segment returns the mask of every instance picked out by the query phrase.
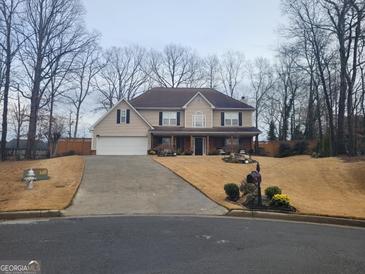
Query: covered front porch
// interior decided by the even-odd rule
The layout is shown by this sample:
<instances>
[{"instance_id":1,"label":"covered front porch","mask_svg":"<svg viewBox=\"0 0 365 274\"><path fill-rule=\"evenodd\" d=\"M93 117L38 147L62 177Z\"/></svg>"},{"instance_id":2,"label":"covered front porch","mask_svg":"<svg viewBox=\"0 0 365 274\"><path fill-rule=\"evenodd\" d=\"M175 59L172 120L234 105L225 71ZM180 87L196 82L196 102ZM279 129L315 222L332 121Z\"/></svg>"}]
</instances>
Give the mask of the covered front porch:
<instances>
[{"instance_id":1,"label":"covered front porch","mask_svg":"<svg viewBox=\"0 0 365 274\"><path fill-rule=\"evenodd\" d=\"M251 151L252 147L252 136L228 135L216 135L202 134L180 135L175 134L167 135L159 135L151 134L151 149L157 150L162 149L170 149L178 154L193 155L213 155L223 153L239 152L241 150Z\"/></svg>"}]
</instances>

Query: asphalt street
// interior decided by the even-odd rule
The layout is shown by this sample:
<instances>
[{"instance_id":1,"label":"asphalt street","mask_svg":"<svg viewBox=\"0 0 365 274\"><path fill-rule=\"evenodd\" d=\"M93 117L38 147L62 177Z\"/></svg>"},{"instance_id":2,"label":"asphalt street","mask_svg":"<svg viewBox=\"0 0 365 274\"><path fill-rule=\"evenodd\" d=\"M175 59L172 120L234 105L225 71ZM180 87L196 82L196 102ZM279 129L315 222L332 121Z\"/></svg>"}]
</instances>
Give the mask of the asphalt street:
<instances>
[{"instance_id":1,"label":"asphalt street","mask_svg":"<svg viewBox=\"0 0 365 274\"><path fill-rule=\"evenodd\" d=\"M34 221L30 220L6 222L0 222L0 260L27 260L34 259L41 262L42 273L365 273L365 229L359 228L264 220L222 217L152 216L110 216L108 217L64 218Z\"/></svg>"}]
</instances>

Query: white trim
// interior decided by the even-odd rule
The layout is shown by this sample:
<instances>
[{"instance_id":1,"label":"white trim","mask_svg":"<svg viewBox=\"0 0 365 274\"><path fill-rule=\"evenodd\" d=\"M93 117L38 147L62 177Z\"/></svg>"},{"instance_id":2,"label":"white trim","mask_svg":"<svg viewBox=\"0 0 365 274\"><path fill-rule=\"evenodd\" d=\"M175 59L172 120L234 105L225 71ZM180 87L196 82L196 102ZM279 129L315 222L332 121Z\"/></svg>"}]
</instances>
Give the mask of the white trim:
<instances>
[{"instance_id":1,"label":"white trim","mask_svg":"<svg viewBox=\"0 0 365 274\"><path fill-rule=\"evenodd\" d=\"M199 92L198 92L181 108L186 109L187 106L199 95L210 105L212 109L215 109L215 107L204 95Z\"/></svg>"},{"instance_id":2,"label":"white trim","mask_svg":"<svg viewBox=\"0 0 365 274\"><path fill-rule=\"evenodd\" d=\"M195 111L193 115L192 113L192 127L195 128L206 128L206 116L203 111ZM196 123L197 117L201 117L202 121L202 126L196 126Z\"/></svg>"},{"instance_id":3,"label":"white trim","mask_svg":"<svg viewBox=\"0 0 365 274\"><path fill-rule=\"evenodd\" d=\"M124 109L120 109L120 124L126 124L127 120L127 109L123 108ZM122 121L123 113L124 111L124 122Z\"/></svg>"},{"instance_id":4,"label":"white trim","mask_svg":"<svg viewBox=\"0 0 365 274\"><path fill-rule=\"evenodd\" d=\"M110 114L120 103L124 101L133 111L137 113L137 115L151 128L149 129L154 129L154 128L138 111L124 98L119 101L110 109L105 113L91 126L90 131L92 131L100 122L106 118L106 116Z\"/></svg>"}]
</instances>

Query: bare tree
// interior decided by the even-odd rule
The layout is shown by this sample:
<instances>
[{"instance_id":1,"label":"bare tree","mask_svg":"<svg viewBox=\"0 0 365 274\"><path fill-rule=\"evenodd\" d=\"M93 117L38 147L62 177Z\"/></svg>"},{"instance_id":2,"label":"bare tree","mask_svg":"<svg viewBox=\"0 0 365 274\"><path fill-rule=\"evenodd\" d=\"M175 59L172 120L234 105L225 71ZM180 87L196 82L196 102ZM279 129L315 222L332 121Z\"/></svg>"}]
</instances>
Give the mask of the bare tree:
<instances>
[{"instance_id":1,"label":"bare tree","mask_svg":"<svg viewBox=\"0 0 365 274\"><path fill-rule=\"evenodd\" d=\"M97 90L99 91L100 103L104 109L109 109L118 101L123 98L130 100L132 99L141 92L141 88L147 81L148 75L145 70L144 60L146 59L147 52L142 48L138 46L132 46L130 47L118 48L114 47L108 50L104 54L104 61L105 65L98 75L98 80L96 83Z\"/></svg>"},{"instance_id":2,"label":"bare tree","mask_svg":"<svg viewBox=\"0 0 365 274\"><path fill-rule=\"evenodd\" d=\"M206 84L209 88L218 88L220 79L218 78L220 77L219 73L220 67L220 63L219 58L215 55L211 55L207 57L206 57L203 62L204 78L205 78Z\"/></svg>"},{"instance_id":3,"label":"bare tree","mask_svg":"<svg viewBox=\"0 0 365 274\"><path fill-rule=\"evenodd\" d=\"M71 103L75 110L75 123L74 127L73 136L75 138L77 137L80 115L81 108L83 103L87 97L92 91L93 85L93 81L95 81L95 76L100 72L103 67L99 62L100 56L100 50L96 42L89 44L83 51L78 54L75 60L75 65L76 67L72 75L72 90L62 95Z\"/></svg>"},{"instance_id":4,"label":"bare tree","mask_svg":"<svg viewBox=\"0 0 365 274\"><path fill-rule=\"evenodd\" d=\"M199 85L201 78L198 74L199 73L198 68L196 65L199 60L198 56L189 48L184 47L172 44L166 46L162 52L154 50L151 51L149 60L150 76L155 82L164 87L172 87L174 88L184 86L194 86Z\"/></svg>"},{"instance_id":5,"label":"bare tree","mask_svg":"<svg viewBox=\"0 0 365 274\"><path fill-rule=\"evenodd\" d=\"M2 130L0 148L0 158L4 161L6 157L6 153L5 149L7 136L8 121L8 107L11 76L11 70L12 64L14 57L18 50L20 45L17 40L17 24L19 24L19 7L22 1L20 0L0 0L0 47L4 52L4 88L2 96L3 100L2 126Z\"/></svg>"},{"instance_id":6,"label":"bare tree","mask_svg":"<svg viewBox=\"0 0 365 274\"><path fill-rule=\"evenodd\" d=\"M248 64L248 71L251 89L252 89L255 102L255 125L257 129L259 126L259 119L262 111L265 106L265 101L268 97L268 93L273 91L275 83L274 72L268 60L260 57L255 60L253 64ZM256 138L255 145L255 149L258 150L258 138Z\"/></svg>"},{"instance_id":7,"label":"bare tree","mask_svg":"<svg viewBox=\"0 0 365 274\"><path fill-rule=\"evenodd\" d=\"M48 133L43 135L47 138L48 144L48 158L52 155L54 150L56 141L58 141L53 137L59 138L57 134L53 133L58 130L53 127L58 125L54 123L57 122L54 118L54 114L55 104L58 100L64 93L69 91L70 87L69 83L69 75L72 73L74 61L76 57L79 53L79 51L74 52L66 55L65 58L57 58L52 64L50 76L50 81L45 91L44 96L43 104L47 108L48 112ZM59 47L58 51L63 51L63 47ZM58 55L58 52L55 53Z\"/></svg>"},{"instance_id":8,"label":"bare tree","mask_svg":"<svg viewBox=\"0 0 365 274\"><path fill-rule=\"evenodd\" d=\"M300 82L301 80L297 70L295 61L297 57L297 52L292 47L288 46L284 46L280 49L279 58L279 62L277 66L278 81L279 87L279 91L281 99L281 127L279 131L279 139L285 141L286 141L288 136L289 130L289 121L291 114L295 117L294 110L294 105L298 90L301 84ZM292 128L295 128L295 125L292 125Z\"/></svg>"},{"instance_id":9,"label":"bare tree","mask_svg":"<svg viewBox=\"0 0 365 274\"><path fill-rule=\"evenodd\" d=\"M232 97L237 96L237 88L243 79L244 63L244 57L242 53L232 51L228 51L222 56L221 63L220 72L222 85L226 94Z\"/></svg>"},{"instance_id":10,"label":"bare tree","mask_svg":"<svg viewBox=\"0 0 365 274\"><path fill-rule=\"evenodd\" d=\"M38 113L43 96L52 78L52 72L55 62L59 61L67 55L79 50L85 40L84 31L80 15L82 12L81 6L78 0L27 0L26 5L24 18L25 24L24 30L22 33L26 40L21 50L21 59L25 72L31 83L31 94L23 94L25 97L30 99L30 115L27 140L26 159L32 157L37 130Z\"/></svg>"},{"instance_id":11,"label":"bare tree","mask_svg":"<svg viewBox=\"0 0 365 274\"><path fill-rule=\"evenodd\" d=\"M21 102L20 93L17 93L17 97L16 102L14 102L11 109L10 110L13 127L14 132L16 140L16 149L18 150L21 137L25 136L24 125L25 122L27 122L28 116L28 106L25 104Z\"/></svg>"},{"instance_id":12,"label":"bare tree","mask_svg":"<svg viewBox=\"0 0 365 274\"><path fill-rule=\"evenodd\" d=\"M347 153L345 135L345 111L347 107L347 118L349 139L348 152L354 155L354 151L353 108L353 97L354 85L356 80L358 68L358 50L361 32L363 31L361 24L363 22L365 14L365 4L363 1L349 0L323 0L321 4L329 18L328 24L323 27L329 30L336 38L338 47L340 67L340 91L338 104L337 125L337 153Z\"/></svg>"}]
</instances>

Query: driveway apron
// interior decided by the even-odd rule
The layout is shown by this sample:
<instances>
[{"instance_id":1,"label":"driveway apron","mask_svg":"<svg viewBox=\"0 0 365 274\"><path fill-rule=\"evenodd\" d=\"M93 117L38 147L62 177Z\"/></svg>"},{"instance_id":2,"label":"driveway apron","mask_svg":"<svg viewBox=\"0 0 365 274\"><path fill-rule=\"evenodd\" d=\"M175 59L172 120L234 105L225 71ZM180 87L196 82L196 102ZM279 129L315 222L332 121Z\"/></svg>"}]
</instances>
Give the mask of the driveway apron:
<instances>
[{"instance_id":1,"label":"driveway apron","mask_svg":"<svg viewBox=\"0 0 365 274\"><path fill-rule=\"evenodd\" d=\"M226 213L226 210L209 199L189 184L166 168L160 165L148 156L87 156L84 176L75 198L71 206L64 211L64 214L69 216L103 214L188 214L219 215Z\"/></svg>"}]
</instances>

